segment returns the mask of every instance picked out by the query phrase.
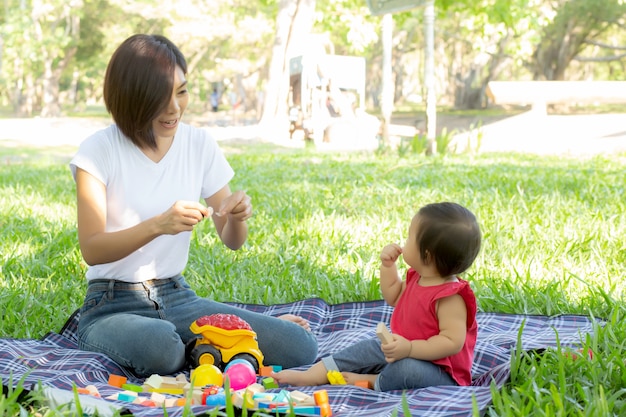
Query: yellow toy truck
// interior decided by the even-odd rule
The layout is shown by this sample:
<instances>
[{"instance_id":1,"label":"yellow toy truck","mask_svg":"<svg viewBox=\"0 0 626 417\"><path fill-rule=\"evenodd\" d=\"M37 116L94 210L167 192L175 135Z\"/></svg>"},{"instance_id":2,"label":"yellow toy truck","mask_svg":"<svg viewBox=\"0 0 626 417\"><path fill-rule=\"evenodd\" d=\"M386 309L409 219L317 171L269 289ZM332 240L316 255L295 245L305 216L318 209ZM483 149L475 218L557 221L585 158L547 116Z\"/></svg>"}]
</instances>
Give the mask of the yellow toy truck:
<instances>
[{"instance_id":1,"label":"yellow toy truck","mask_svg":"<svg viewBox=\"0 0 626 417\"><path fill-rule=\"evenodd\" d=\"M263 364L264 357L258 346L256 334L247 322L236 315L228 314L215 314L200 317L190 325L190 329L194 334L201 335L188 343L188 359L191 367L195 368L203 364L213 364L223 371L228 363L236 359L242 359L248 361L254 368L256 373Z\"/></svg>"}]
</instances>

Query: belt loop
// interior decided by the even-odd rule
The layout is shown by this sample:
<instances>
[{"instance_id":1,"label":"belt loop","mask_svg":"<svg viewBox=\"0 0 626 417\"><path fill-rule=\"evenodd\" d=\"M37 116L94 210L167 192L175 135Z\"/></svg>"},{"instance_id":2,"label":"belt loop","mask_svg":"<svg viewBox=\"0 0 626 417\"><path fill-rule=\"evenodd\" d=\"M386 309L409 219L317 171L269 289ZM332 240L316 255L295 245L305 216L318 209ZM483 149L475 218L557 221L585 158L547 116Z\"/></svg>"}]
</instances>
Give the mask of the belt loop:
<instances>
[{"instance_id":1,"label":"belt loop","mask_svg":"<svg viewBox=\"0 0 626 417\"><path fill-rule=\"evenodd\" d=\"M182 288L183 287L182 282L183 278L182 274L180 274L172 278L175 283L175 287L178 289Z\"/></svg>"},{"instance_id":2,"label":"belt loop","mask_svg":"<svg viewBox=\"0 0 626 417\"><path fill-rule=\"evenodd\" d=\"M114 295L115 280L114 279L110 279L108 282L108 289L107 294L109 298L109 299L113 299Z\"/></svg>"}]
</instances>

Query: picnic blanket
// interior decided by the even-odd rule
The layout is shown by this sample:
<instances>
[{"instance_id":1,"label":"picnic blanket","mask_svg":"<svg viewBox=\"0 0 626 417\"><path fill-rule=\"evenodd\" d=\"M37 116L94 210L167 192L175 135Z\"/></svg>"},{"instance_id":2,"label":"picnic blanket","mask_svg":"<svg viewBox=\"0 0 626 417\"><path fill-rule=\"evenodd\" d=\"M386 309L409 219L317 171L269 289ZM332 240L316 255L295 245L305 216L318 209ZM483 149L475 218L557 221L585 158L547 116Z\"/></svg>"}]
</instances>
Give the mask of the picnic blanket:
<instances>
[{"instance_id":1,"label":"picnic blanket","mask_svg":"<svg viewBox=\"0 0 626 417\"><path fill-rule=\"evenodd\" d=\"M563 346L578 347L586 334L593 333L594 321L588 317L576 315L543 316L488 313L479 313L477 317L478 325L478 336L472 373L474 382L468 387L434 387L405 391L406 404L412 416L471 416L473 412L473 399L483 414L491 403L490 383L500 388L509 380L511 352L520 341L523 350L543 349L557 346L557 340ZM79 314L75 313L59 333L50 332L41 339L0 339L0 377L5 386L11 381L15 387L21 378L26 388L38 383L55 391L72 390L73 385L83 387L92 384L97 387L104 398L120 390L107 384L109 374L125 375L129 383L142 384L144 380L140 379L121 368L105 355L78 350L76 335ZM392 309L383 301L354 302L330 305L322 299L313 298L290 303L268 306L252 304L229 303L239 307L274 316L289 313L300 315L308 320L319 342L319 359L361 339L374 337L377 322L389 323ZM333 416L404 416L403 391L377 392L359 387L340 385L325 385L321 387L297 387L300 391L310 394L319 389L327 389ZM118 410L125 410L136 416L155 417L163 414L163 410L116 401L108 402ZM183 416L183 407L169 407L166 412L173 417ZM204 406L191 406L194 415L206 413L209 409Z\"/></svg>"}]
</instances>

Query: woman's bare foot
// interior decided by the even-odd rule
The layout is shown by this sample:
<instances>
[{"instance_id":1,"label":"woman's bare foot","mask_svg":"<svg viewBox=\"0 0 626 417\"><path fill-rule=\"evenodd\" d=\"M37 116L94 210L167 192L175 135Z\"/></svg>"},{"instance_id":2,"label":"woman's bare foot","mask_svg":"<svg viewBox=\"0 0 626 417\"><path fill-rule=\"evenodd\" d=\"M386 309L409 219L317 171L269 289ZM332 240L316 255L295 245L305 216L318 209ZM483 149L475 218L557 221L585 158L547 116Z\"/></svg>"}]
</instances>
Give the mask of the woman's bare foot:
<instances>
[{"instance_id":1,"label":"woman's bare foot","mask_svg":"<svg viewBox=\"0 0 626 417\"><path fill-rule=\"evenodd\" d=\"M342 375L348 385L355 385L359 381L368 381L371 387L374 387L375 382L378 375L374 374L361 374L349 372L342 372Z\"/></svg>"},{"instance_id":2,"label":"woman's bare foot","mask_svg":"<svg viewBox=\"0 0 626 417\"><path fill-rule=\"evenodd\" d=\"M272 374L272 376L279 384L283 384L295 386L311 386L327 384L330 381L328 381L326 368L322 362L318 362L306 370L302 371L288 369Z\"/></svg>"},{"instance_id":3,"label":"woman's bare foot","mask_svg":"<svg viewBox=\"0 0 626 417\"><path fill-rule=\"evenodd\" d=\"M302 317L291 314L285 314L277 317L281 319L293 322L299 325L305 329L305 330L310 331L310 325L308 321Z\"/></svg>"}]
</instances>

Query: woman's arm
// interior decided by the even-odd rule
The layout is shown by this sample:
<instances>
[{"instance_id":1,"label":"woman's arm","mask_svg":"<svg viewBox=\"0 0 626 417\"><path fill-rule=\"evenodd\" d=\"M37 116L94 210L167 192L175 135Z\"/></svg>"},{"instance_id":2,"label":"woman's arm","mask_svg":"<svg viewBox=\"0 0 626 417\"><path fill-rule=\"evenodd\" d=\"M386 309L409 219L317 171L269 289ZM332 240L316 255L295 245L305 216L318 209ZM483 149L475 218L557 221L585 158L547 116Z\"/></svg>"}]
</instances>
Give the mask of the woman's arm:
<instances>
[{"instance_id":1,"label":"woman's arm","mask_svg":"<svg viewBox=\"0 0 626 417\"><path fill-rule=\"evenodd\" d=\"M191 231L195 225L208 215L208 210L198 202L192 202L178 201L167 211L127 229L114 232L106 232L106 189L104 184L84 170L77 168L76 176L77 198L78 235L81 252L87 264L92 265L107 263L119 260L129 255L162 234L176 234L182 231Z\"/></svg>"}]
</instances>

